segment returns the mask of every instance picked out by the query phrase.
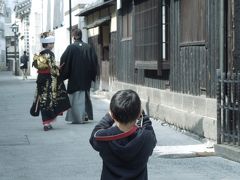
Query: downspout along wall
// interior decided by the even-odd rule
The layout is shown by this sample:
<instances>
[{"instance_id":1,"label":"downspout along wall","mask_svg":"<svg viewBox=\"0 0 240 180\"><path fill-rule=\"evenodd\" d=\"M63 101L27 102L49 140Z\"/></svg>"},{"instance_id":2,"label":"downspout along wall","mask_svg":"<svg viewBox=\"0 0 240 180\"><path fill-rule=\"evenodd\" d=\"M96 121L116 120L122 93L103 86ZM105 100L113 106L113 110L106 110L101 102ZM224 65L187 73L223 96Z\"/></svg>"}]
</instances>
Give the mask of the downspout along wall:
<instances>
[{"instance_id":1,"label":"downspout along wall","mask_svg":"<svg viewBox=\"0 0 240 180\"><path fill-rule=\"evenodd\" d=\"M233 18L235 30L234 35L236 37L233 37L235 42L234 43L234 49L233 53L234 63L234 69L235 67L236 71L239 71L240 69L240 60L239 62L240 56L240 1L236 0L234 2L234 20Z\"/></svg>"}]
</instances>

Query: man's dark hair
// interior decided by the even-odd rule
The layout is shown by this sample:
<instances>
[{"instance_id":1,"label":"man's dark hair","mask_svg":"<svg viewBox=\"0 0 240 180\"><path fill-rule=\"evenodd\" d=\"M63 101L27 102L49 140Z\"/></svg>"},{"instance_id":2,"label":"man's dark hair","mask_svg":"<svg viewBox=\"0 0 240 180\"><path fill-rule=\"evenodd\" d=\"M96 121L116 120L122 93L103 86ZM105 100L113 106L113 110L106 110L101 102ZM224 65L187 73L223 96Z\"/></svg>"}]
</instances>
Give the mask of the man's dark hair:
<instances>
[{"instance_id":1,"label":"man's dark hair","mask_svg":"<svg viewBox=\"0 0 240 180\"><path fill-rule=\"evenodd\" d=\"M24 54L26 54L26 51L24 51Z\"/></svg>"},{"instance_id":2,"label":"man's dark hair","mask_svg":"<svg viewBox=\"0 0 240 180\"><path fill-rule=\"evenodd\" d=\"M82 40L82 33L81 29L74 29L72 33L75 40Z\"/></svg>"},{"instance_id":3,"label":"man's dark hair","mask_svg":"<svg viewBox=\"0 0 240 180\"><path fill-rule=\"evenodd\" d=\"M141 111L141 101L138 95L135 91L131 90L121 90L116 93L115 93L111 99L110 105L110 109L114 119L115 119L119 122L125 124L135 121L138 117Z\"/></svg>"}]
</instances>

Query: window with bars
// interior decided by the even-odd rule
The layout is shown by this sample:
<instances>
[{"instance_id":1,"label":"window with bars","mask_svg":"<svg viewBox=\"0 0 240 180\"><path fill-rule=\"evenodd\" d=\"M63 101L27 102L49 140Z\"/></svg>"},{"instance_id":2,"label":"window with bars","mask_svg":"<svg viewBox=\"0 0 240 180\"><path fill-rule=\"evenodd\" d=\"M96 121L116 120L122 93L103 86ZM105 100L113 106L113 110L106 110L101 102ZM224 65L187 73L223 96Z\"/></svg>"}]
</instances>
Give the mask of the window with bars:
<instances>
[{"instance_id":1,"label":"window with bars","mask_svg":"<svg viewBox=\"0 0 240 180\"><path fill-rule=\"evenodd\" d=\"M135 68L139 69L158 71L157 75L162 75L162 70L169 70L169 0L135 0L135 11L134 18L135 16L134 25L135 30L134 39L134 48Z\"/></svg>"}]
</instances>

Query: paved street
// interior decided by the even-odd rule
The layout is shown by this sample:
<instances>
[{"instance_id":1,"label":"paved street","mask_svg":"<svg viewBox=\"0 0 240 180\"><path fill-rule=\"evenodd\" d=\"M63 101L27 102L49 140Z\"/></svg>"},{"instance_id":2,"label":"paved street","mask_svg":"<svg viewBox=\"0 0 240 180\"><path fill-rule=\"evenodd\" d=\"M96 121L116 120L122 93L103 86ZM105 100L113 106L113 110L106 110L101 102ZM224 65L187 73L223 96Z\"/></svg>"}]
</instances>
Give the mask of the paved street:
<instances>
[{"instance_id":1,"label":"paved street","mask_svg":"<svg viewBox=\"0 0 240 180\"><path fill-rule=\"evenodd\" d=\"M103 96L92 93L95 120L83 125L75 125L69 124L64 121L65 114L57 119L53 125L54 129L47 132L43 131L40 117L31 117L29 113L29 109L32 102L35 88L35 80L21 80L21 78L13 76L11 72L0 72L0 180L99 180L101 171L101 160L97 152L92 149L88 141L92 129L99 120L108 110L108 105L109 101ZM153 124L156 134L158 142L157 146L149 161L148 168L149 180L240 180L240 164L220 157L213 156L213 150L210 145L202 142L168 126L162 122L153 120Z\"/></svg>"}]
</instances>

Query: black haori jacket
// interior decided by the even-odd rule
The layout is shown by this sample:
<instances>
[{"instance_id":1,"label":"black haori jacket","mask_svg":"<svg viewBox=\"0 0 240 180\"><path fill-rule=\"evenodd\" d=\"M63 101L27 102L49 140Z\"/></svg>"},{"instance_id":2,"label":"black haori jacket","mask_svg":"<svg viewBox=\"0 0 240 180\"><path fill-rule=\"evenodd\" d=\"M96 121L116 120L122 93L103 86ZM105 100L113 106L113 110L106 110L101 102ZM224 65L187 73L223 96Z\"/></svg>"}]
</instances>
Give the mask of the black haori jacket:
<instances>
[{"instance_id":1,"label":"black haori jacket","mask_svg":"<svg viewBox=\"0 0 240 180\"><path fill-rule=\"evenodd\" d=\"M63 80L64 80L68 79L68 83L67 90L69 94L71 94L77 91L82 91L89 90L91 86L91 82L95 80L99 70L97 57L94 49L89 45L88 44L78 40L77 39L74 43L68 46L62 55L60 61L61 69L60 73Z\"/></svg>"},{"instance_id":2,"label":"black haori jacket","mask_svg":"<svg viewBox=\"0 0 240 180\"><path fill-rule=\"evenodd\" d=\"M100 155L103 160L103 167L101 176L101 180L148 180L147 169L147 163L149 158L152 154L153 150L156 145L156 139L152 124L148 116L144 116L142 128L136 126L127 132L122 132L117 126L113 126L114 121L112 120L110 115L106 114L102 119L95 127L90 138L90 142L93 148L98 151Z\"/></svg>"}]
</instances>

